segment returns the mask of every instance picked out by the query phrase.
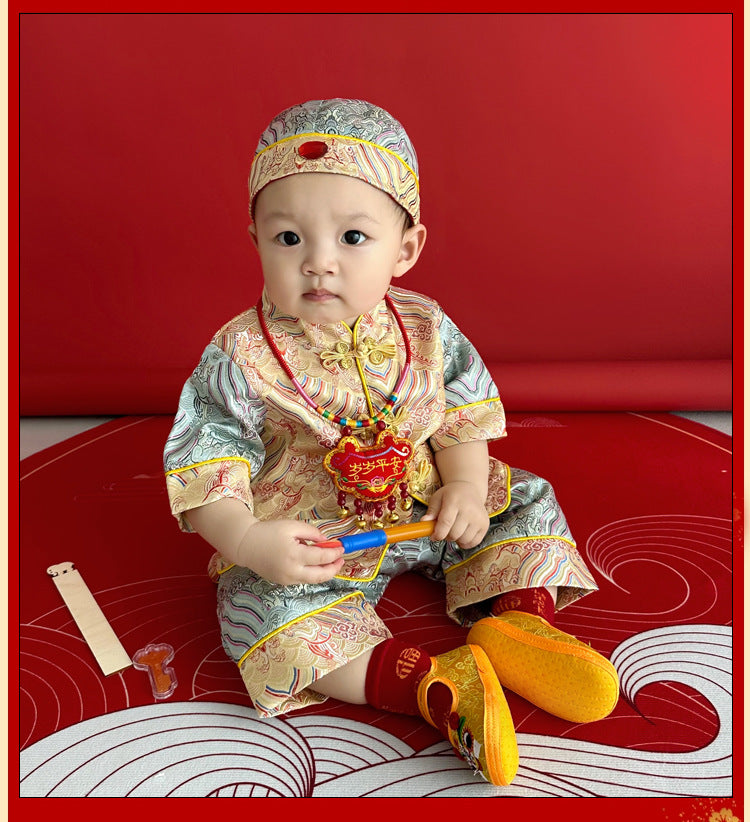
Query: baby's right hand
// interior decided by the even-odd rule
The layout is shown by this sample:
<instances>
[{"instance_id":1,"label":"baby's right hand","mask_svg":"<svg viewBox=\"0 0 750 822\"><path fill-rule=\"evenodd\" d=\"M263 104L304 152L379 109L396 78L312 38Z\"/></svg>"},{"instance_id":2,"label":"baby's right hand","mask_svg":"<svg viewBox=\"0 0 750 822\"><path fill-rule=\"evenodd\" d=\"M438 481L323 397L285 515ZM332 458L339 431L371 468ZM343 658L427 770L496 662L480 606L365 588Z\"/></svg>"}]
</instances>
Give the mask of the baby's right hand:
<instances>
[{"instance_id":1,"label":"baby's right hand","mask_svg":"<svg viewBox=\"0 0 750 822\"><path fill-rule=\"evenodd\" d=\"M319 530L309 523L297 520L272 520L256 522L248 528L237 549L237 564L247 567L266 580L280 585L313 584L326 581L334 577L342 567L344 560L343 547L318 547L307 542L321 542L327 539Z\"/></svg>"}]
</instances>

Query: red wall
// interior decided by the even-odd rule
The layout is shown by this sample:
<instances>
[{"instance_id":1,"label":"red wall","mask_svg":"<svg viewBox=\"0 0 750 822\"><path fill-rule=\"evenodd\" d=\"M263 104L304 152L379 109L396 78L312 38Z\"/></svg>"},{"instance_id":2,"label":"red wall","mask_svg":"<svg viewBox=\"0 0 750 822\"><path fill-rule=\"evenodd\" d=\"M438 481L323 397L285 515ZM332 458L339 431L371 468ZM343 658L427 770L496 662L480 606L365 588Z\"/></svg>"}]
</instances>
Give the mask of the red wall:
<instances>
[{"instance_id":1,"label":"red wall","mask_svg":"<svg viewBox=\"0 0 750 822\"><path fill-rule=\"evenodd\" d=\"M91 14L25 14L20 16L20 401L22 414L173 413L181 385L216 327L258 299L260 270L246 231L246 176L259 133L277 111L297 101L328 96L364 97L389 109L409 130L419 157L428 245L418 267L399 284L432 293L478 345L511 408L620 407L729 408L732 346L732 15L722 14L311 14Z\"/></svg>"}]
</instances>

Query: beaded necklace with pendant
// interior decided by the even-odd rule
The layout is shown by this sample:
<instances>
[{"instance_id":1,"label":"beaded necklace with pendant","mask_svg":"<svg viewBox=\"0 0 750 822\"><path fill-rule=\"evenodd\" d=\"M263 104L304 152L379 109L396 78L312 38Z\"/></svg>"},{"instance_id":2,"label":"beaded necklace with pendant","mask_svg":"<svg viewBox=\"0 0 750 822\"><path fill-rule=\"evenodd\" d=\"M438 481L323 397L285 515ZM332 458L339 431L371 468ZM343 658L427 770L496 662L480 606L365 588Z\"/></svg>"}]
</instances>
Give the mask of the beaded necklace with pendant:
<instances>
[{"instance_id":1,"label":"beaded necklace with pendant","mask_svg":"<svg viewBox=\"0 0 750 822\"><path fill-rule=\"evenodd\" d=\"M316 403L307 393L295 376L272 337L263 316L261 298L256 307L261 331L277 361L302 399L321 417L340 426L342 435L336 446L324 457L324 467L331 476L338 491L339 516L346 517L351 513L347 506L347 495L353 496L358 528L366 528L369 519L372 527L382 529L384 516L390 523L398 520L396 495L401 496L400 506L405 512L412 508L406 478L413 453L411 442L390 432L386 420L393 412L411 367L412 353L407 332L392 299L386 294L385 301L395 319L405 346L406 356L403 369L395 387L381 410L364 419L354 419L340 416ZM354 432L362 433L374 427L378 432L373 445L363 445L353 436Z\"/></svg>"}]
</instances>

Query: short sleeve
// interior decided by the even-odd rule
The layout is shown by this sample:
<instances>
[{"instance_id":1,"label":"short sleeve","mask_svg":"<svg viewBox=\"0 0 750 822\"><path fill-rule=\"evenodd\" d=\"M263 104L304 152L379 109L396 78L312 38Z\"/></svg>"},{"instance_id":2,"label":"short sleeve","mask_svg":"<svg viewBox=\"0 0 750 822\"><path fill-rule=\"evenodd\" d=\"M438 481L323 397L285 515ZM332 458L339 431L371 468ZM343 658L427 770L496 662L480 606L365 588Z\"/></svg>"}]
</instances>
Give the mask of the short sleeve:
<instances>
[{"instance_id":1,"label":"short sleeve","mask_svg":"<svg viewBox=\"0 0 750 822\"><path fill-rule=\"evenodd\" d=\"M445 421L430 439L431 445L437 450L473 440L493 440L506 436L505 412L496 386L489 372L476 349L468 339L447 316L443 315L440 324L439 331L443 353L443 367L446 407Z\"/></svg>"},{"instance_id":2,"label":"short sleeve","mask_svg":"<svg viewBox=\"0 0 750 822\"><path fill-rule=\"evenodd\" d=\"M253 502L250 481L259 472L264 460L264 447L261 437L265 416L265 409L261 397L252 396L240 367L220 348L212 344L206 348L198 365L182 390L176 416L164 450L164 466L171 510L185 531L192 530L183 515L187 511L226 497L238 498L253 512Z\"/></svg>"}]
</instances>

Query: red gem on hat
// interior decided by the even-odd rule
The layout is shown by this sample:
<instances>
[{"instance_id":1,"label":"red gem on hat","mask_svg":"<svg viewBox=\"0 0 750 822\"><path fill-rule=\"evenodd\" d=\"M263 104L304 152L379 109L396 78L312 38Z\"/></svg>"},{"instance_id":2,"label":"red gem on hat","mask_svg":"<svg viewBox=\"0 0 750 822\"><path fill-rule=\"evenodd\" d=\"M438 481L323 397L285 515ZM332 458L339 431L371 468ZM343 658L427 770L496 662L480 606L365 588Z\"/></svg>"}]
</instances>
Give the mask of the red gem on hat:
<instances>
[{"instance_id":1,"label":"red gem on hat","mask_svg":"<svg viewBox=\"0 0 750 822\"><path fill-rule=\"evenodd\" d=\"M328 145L324 142L320 141L307 141L298 147L298 151L299 155L306 159L317 159L325 155L328 149Z\"/></svg>"}]
</instances>

